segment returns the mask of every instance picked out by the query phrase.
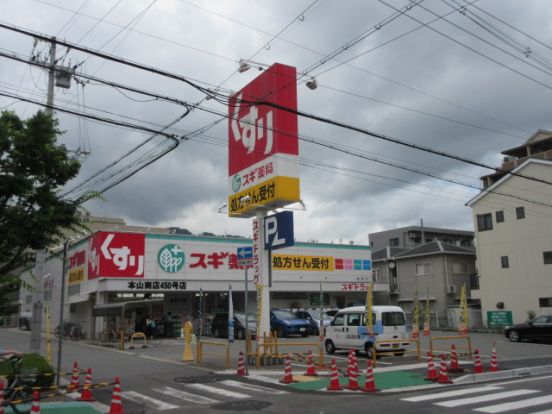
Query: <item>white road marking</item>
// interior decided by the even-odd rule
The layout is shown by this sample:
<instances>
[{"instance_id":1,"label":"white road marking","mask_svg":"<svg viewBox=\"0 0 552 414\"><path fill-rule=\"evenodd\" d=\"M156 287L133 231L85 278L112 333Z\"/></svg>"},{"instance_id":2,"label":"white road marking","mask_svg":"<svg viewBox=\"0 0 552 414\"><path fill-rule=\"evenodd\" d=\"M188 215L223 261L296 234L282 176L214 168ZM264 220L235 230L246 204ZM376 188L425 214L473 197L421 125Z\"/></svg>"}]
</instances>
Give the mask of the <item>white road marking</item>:
<instances>
[{"instance_id":1,"label":"white road marking","mask_svg":"<svg viewBox=\"0 0 552 414\"><path fill-rule=\"evenodd\" d=\"M159 410L168 410L176 408L180 408L180 406L167 403L134 391L127 391L120 393L123 397L135 402L143 404L151 408Z\"/></svg>"},{"instance_id":2,"label":"white road marking","mask_svg":"<svg viewBox=\"0 0 552 414\"><path fill-rule=\"evenodd\" d=\"M488 413L500 413L506 411L540 405L552 402L552 396L548 395L529 399L506 403L475 409L475 411L483 412Z\"/></svg>"},{"instance_id":3,"label":"white road marking","mask_svg":"<svg viewBox=\"0 0 552 414\"><path fill-rule=\"evenodd\" d=\"M187 387L192 388L203 391L227 397L239 399L245 399L252 397L249 395L231 391L222 389L215 387L203 384L187 384Z\"/></svg>"},{"instance_id":4,"label":"white road marking","mask_svg":"<svg viewBox=\"0 0 552 414\"><path fill-rule=\"evenodd\" d=\"M466 398L453 400L437 403L435 405L447 407L453 407L489 401L498 400L504 398L508 398L523 395L531 394L541 392L537 390L524 389L519 390L511 390L503 392L491 394L483 395L484 396Z\"/></svg>"},{"instance_id":5,"label":"white road marking","mask_svg":"<svg viewBox=\"0 0 552 414\"><path fill-rule=\"evenodd\" d=\"M464 395L484 392L489 391L493 391L498 390L503 388L490 386L488 387L481 387L458 390L438 393L413 397L401 399L402 401L417 402L430 400L435 399L446 398Z\"/></svg>"},{"instance_id":6,"label":"white road marking","mask_svg":"<svg viewBox=\"0 0 552 414\"><path fill-rule=\"evenodd\" d=\"M531 413L532 414L552 414L552 409L547 409L549 410L545 410L537 412Z\"/></svg>"},{"instance_id":7,"label":"white road marking","mask_svg":"<svg viewBox=\"0 0 552 414\"><path fill-rule=\"evenodd\" d=\"M549 376L541 376L530 378L521 379L508 381L502 382L497 383L497 385L506 385L524 382L539 381L543 379L552 378L552 375L547 375Z\"/></svg>"},{"instance_id":8,"label":"white road marking","mask_svg":"<svg viewBox=\"0 0 552 414\"><path fill-rule=\"evenodd\" d=\"M187 401L199 404L213 404L221 401L215 399L195 394L189 393L185 391L176 389L168 386L163 387L165 388L160 389L154 388L153 391L173 397L181 399Z\"/></svg>"},{"instance_id":9,"label":"white road marking","mask_svg":"<svg viewBox=\"0 0 552 414\"><path fill-rule=\"evenodd\" d=\"M248 384L237 381L231 380L224 380L219 382L228 386L242 389L262 392L270 394L275 394L279 395L288 393L287 391L270 388L263 387L258 385Z\"/></svg>"}]
</instances>

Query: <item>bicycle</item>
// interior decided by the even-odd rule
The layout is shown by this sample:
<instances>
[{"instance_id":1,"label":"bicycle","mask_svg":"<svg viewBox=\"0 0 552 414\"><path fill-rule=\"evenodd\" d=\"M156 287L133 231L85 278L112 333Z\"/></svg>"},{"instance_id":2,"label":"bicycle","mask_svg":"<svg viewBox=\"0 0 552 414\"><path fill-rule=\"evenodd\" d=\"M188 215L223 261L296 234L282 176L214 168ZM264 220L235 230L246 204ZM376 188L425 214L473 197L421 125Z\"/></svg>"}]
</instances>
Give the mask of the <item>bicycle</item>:
<instances>
[{"instance_id":1,"label":"bicycle","mask_svg":"<svg viewBox=\"0 0 552 414\"><path fill-rule=\"evenodd\" d=\"M31 412L31 405L33 392L32 388L37 381L38 368L21 368L22 358L18 356L12 356L9 360L11 365L12 373L8 378L8 384L5 390L5 397L6 405L9 405L16 414L26 414ZM21 404L23 403L27 403L23 406ZM9 382L11 378L11 383Z\"/></svg>"},{"instance_id":2,"label":"bicycle","mask_svg":"<svg viewBox=\"0 0 552 414\"><path fill-rule=\"evenodd\" d=\"M65 339L69 338L74 341L85 339L86 335L79 323L72 321L63 321L63 332L64 330L63 338ZM54 336L59 339L60 333L60 326L58 325L54 330Z\"/></svg>"},{"instance_id":3,"label":"bicycle","mask_svg":"<svg viewBox=\"0 0 552 414\"><path fill-rule=\"evenodd\" d=\"M115 328L111 327L100 332L100 342L116 342L120 340L121 334L120 332L115 329Z\"/></svg>"}]
</instances>

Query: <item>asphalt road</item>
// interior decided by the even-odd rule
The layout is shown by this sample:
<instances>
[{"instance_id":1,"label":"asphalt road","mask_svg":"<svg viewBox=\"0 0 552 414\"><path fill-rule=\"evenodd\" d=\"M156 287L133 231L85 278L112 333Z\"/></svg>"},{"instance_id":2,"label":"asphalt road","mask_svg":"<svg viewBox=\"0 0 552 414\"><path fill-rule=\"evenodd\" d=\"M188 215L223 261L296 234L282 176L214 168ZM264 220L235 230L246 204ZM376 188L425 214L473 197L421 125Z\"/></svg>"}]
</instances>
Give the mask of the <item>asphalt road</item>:
<instances>
[{"instance_id":1,"label":"asphalt road","mask_svg":"<svg viewBox=\"0 0 552 414\"><path fill-rule=\"evenodd\" d=\"M552 413L552 374L522 378L514 378L486 383L447 386L431 384L421 389L374 393L338 393L300 391L268 382L237 378L231 371L226 374L219 373L225 368L221 357L206 358L206 368L201 368L193 364L181 362L183 343L181 339L155 341L151 347L120 351L79 342L64 341L62 370L70 371L74 360L78 362L81 368L93 368L93 382L112 381L115 376L121 377L125 413L208 413L230 411L247 411L271 413L315 413L372 412L401 413L407 410L418 413L508 412L513 414ZM487 364L494 341L498 352L500 368L504 370L528 366L537 367L552 364L552 345L527 343L510 343L499 334L476 333L471 335L473 348L481 349L483 363ZM0 346L18 349L27 353L30 343L30 334L16 329L2 329L0 333ZM378 361L378 368L391 369L415 362L412 358L384 358ZM94 395L105 411L111 400L111 387L94 389ZM237 354L244 347L243 340L231 345L233 365ZM346 363L345 354L337 354L342 369ZM54 366L58 341L53 340ZM422 349L428 350L427 338L422 338ZM274 367L276 379L282 372L282 367ZM293 368L297 372L302 369L299 361ZM451 333L434 333L434 336L445 336ZM296 338L291 342L303 342L304 338ZM295 346L297 350L305 351L305 347ZM317 337L310 337L309 341L316 342ZM443 348L449 347L443 339Z\"/></svg>"}]
</instances>

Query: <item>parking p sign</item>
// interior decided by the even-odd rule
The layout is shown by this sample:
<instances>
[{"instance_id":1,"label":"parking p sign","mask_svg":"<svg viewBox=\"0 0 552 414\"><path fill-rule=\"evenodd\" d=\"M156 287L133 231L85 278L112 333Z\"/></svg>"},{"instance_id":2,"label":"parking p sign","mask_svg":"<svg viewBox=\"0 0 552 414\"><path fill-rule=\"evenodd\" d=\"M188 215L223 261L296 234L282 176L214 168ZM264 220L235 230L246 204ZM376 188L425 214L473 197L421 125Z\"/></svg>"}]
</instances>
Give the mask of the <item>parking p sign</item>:
<instances>
[{"instance_id":1,"label":"parking p sign","mask_svg":"<svg viewBox=\"0 0 552 414\"><path fill-rule=\"evenodd\" d=\"M265 231L265 250L274 250L295 245L294 244L293 215L292 211L285 211L266 217L264 221Z\"/></svg>"}]
</instances>

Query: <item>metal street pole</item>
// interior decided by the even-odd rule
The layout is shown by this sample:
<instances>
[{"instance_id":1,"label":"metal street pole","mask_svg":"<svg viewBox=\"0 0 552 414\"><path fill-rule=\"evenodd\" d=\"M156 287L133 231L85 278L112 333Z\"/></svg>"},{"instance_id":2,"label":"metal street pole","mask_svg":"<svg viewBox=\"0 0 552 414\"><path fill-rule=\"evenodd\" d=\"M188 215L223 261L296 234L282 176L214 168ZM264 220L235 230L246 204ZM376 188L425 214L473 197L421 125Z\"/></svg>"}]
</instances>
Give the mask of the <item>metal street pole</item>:
<instances>
[{"instance_id":1,"label":"metal street pole","mask_svg":"<svg viewBox=\"0 0 552 414\"><path fill-rule=\"evenodd\" d=\"M323 323L323 301L324 303L323 297L322 282L320 282L320 294L319 298L320 312L319 331L319 339L322 340L324 334L323 331L324 328Z\"/></svg>"},{"instance_id":2,"label":"metal street pole","mask_svg":"<svg viewBox=\"0 0 552 414\"><path fill-rule=\"evenodd\" d=\"M245 314L245 364L246 371L247 370L248 360L248 342L250 333L249 332L249 328L248 321L249 323L248 314L248 265L246 265L245 268L245 278L244 282L245 286L245 298L244 302Z\"/></svg>"},{"instance_id":3,"label":"metal street pole","mask_svg":"<svg viewBox=\"0 0 552 414\"><path fill-rule=\"evenodd\" d=\"M33 295L32 317L31 328L31 339L30 350L34 353L40 353L41 347L42 322L44 298L43 287L44 283L46 252L38 252L36 255L36 268L35 283Z\"/></svg>"},{"instance_id":4,"label":"metal street pole","mask_svg":"<svg viewBox=\"0 0 552 414\"><path fill-rule=\"evenodd\" d=\"M56 370L57 368L56 385L59 386L60 384L60 378L62 354L62 345L64 333L64 309L65 287L65 283L67 272L67 261L69 242L65 240L63 252L62 267L62 273L60 301L60 308L59 315L60 313L59 333L58 344L57 363Z\"/></svg>"}]
</instances>

